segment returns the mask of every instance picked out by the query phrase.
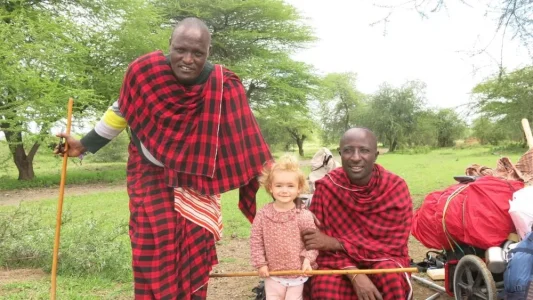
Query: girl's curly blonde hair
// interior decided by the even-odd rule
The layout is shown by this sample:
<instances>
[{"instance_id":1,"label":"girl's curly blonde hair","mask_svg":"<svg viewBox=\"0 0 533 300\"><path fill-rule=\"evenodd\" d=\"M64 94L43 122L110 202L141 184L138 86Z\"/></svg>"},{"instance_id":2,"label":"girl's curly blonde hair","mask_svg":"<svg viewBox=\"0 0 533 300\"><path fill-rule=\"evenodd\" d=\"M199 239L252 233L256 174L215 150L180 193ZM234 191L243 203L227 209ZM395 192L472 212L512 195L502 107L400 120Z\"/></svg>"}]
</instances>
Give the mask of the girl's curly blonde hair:
<instances>
[{"instance_id":1,"label":"girl's curly blonde hair","mask_svg":"<svg viewBox=\"0 0 533 300\"><path fill-rule=\"evenodd\" d=\"M305 193L309 191L309 185L305 175L302 171L299 166L299 162L295 156L286 154L282 156L275 162L273 162L265 167L262 172L262 174L259 179L259 181L269 194L272 195L269 188L272 184L274 173L277 171L286 171L293 172L297 173L298 177L298 186L301 191L301 193Z\"/></svg>"}]
</instances>

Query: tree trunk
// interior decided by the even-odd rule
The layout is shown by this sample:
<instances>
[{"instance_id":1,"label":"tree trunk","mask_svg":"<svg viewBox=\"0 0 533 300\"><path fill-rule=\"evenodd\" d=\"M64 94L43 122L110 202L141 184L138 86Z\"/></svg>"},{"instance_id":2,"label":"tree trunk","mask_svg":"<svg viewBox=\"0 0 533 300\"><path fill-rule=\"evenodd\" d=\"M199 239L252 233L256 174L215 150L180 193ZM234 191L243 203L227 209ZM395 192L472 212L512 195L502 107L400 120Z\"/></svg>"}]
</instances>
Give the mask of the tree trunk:
<instances>
[{"instance_id":1,"label":"tree trunk","mask_svg":"<svg viewBox=\"0 0 533 300\"><path fill-rule=\"evenodd\" d=\"M303 144L305 140L308 137L304 134L299 134L298 130L295 130L290 128L286 128L287 130L294 139L295 140L298 147L299 153L299 154L302 158L304 155Z\"/></svg>"},{"instance_id":2,"label":"tree trunk","mask_svg":"<svg viewBox=\"0 0 533 300\"><path fill-rule=\"evenodd\" d=\"M304 155L303 145L304 139L302 138L298 138L297 141L297 145L299 150L299 154L302 158Z\"/></svg>"},{"instance_id":3,"label":"tree trunk","mask_svg":"<svg viewBox=\"0 0 533 300\"><path fill-rule=\"evenodd\" d=\"M395 151L397 147L397 143L396 139L394 140L393 141L390 146L389 152L393 152Z\"/></svg>"},{"instance_id":4,"label":"tree trunk","mask_svg":"<svg viewBox=\"0 0 533 300\"><path fill-rule=\"evenodd\" d=\"M26 155L25 151L22 145L18 145L15 150L14 159L16 165L19 173L18 180L31 180L35 177L33 165L33 156Z\"/></svg>"},{"instance_id":5,"label":"tree trunk","mask_svg":"<svg viewBox=\"0 0 533 300\"><path fill-rule=\"evenodd\" d=\"M3 130L4 133L9 146L10 151L13 157L14 162L17 168L19 173L18 180L30 180L34 179L35 175L33 165L33 160L36 153L40 145L39 143L34 143L29 153L27 155L24 149L22 141L22 132L15 132L8 130Z\"/></svg>"}]
</instances>

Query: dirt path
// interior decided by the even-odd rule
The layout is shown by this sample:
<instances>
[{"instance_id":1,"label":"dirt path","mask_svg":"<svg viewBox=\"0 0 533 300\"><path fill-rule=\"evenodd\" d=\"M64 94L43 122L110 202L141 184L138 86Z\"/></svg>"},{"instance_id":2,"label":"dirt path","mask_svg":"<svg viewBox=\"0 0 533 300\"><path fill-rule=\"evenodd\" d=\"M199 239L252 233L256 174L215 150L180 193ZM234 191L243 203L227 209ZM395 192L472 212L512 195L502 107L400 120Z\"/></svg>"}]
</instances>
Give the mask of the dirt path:
<instances>
[{"instance_id":1,"label":"dirt path","mask_svg":"<svg viewBox=\"0 0 533 300\"><path fill-rule=\"evenodd\" d=\"M58 198L59 192L59 187L55 187L53 188L40 188L16 190L0 191L0 206L5 205L17 205L24 201L36 201L54 198ZM101 192L126 191L125 183L120 183L118 184L96 184L70 185L65 187L65 196L69 196L84 195L92 193Z\"/></svg>"}]
</instances>

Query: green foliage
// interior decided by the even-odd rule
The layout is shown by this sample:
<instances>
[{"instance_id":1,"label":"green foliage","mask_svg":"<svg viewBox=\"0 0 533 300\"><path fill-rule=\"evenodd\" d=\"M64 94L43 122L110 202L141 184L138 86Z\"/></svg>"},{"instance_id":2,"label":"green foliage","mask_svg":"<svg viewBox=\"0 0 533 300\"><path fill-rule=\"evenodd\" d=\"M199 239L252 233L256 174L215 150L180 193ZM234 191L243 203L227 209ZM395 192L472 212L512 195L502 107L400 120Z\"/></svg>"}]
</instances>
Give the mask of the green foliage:
<instances>
[{"instance_id":1,"label":"green foliage","mask_svg":"<svg viewBox=\"0 0 533 300\"><path fill-rule=\"evenodd\" d=\"M461 120L457 113L451 109L440 109L436 114L437 141L437 147L450 147L454 145L456 140L462 137L465 131L466 127L465 122Z\"/></svg>"},{"instance_id":2,"label":"green foliage","mask_svg":"<svg viewBox=\"0 0 533 300\"><path fill-rule=\"evenodd\" d=\"M280 0L251 0L247 1L235 0L183 0L178 2L169 0L158 0L154 2L156 7L161 7L166 14L167 20L180 20L186 17L195 16L205 20L212 31L212 60L234 67L239 63L243 67L248 64L247 59L256 58L276 58L277 54L291 52L314 40L311 28L302 22L302 18L294 7Z\"/></svg>"},{"instance_id":3,"label":"green foliage","mask_svg":"<svg viewBox=\"0 0 533 300\"><path fill-rule=\"evenodd\" d=\"M309 112L305 107L300 107L299 110L290 105L279 105L263 109L256 113L256 118L267 143L276 146L281 145L286 152L291 144L295 144L298 148L300 156L304 156L304 142L312 138L313 132L318 127Z\"/></svg>"},{"instance_id":4,"label":"green foliage","mask_svg":"<svg viewBox=\"0 0 533 300\"><path fill-rule=\"evenodd\" d=\"M87 158L88 161L101 163L108 162L126 162L128 158L128 145L130 141L130 137L126 131L124 131L115 138L108 144L93 155L89 155Z\"/></svg>"},{"instance_id":5,"label":"green foliage","mask_svg":"<svg viewBox=\"0 0 533 300\"><path fill-rule=\"evenodd\" d=\"M324 78L322 83L320 96L320 113L323 126L323 139L325 143L337 143L341 135L348 129L364 122L365 107L363 101L363 94L356 89L356 74L352 73L331 73Z\"/></svg>"},{"instance_id":6,"label":"green foliage","mask_svg":"<svg viewBox=\"0 0 533 300\"><path fill-rule=\"evenodd\" d=\"M472 130L473 128L473 136L479 140L480 144L484 145L487 144L497 145L506 140L506 134L502 127L496 122L491 121L488 117L478 117L473 123Z\"/></svg>"},{"instance_id":7,"label":"green foliage","mask_svg":"<svg viewBox=\"0 0 533 300\"><path fill-rule=\"evenodd\" d=\"M381 141L385 142L389 147L389 151L392 152L401 144L405 141L405 137L416 129L417 114L421 111L425 100L425 83L414 81L404 83L400 88L395 88L388 84L383 84L380 88L369 100L369 110L367 119L365 121L368 127L372 128Z\"/></svg>"},{"instance_id":8,"label":"green foliage","mask_svg":"<svg viewBox=\"0 0 533 300\"><path fill-rule=\"evenodd\" d=\"M498 120L498 125L503 129L505 129L505 133L509 139L515 139L517 135L523 140L522 131L520 121L522 118L533 119L533 100L531 96L533 88L533 67L530 66L507 73L501 74L478 85L472 91L478 96L474 108L484 116Z\"/></svg>"}]
</instances>

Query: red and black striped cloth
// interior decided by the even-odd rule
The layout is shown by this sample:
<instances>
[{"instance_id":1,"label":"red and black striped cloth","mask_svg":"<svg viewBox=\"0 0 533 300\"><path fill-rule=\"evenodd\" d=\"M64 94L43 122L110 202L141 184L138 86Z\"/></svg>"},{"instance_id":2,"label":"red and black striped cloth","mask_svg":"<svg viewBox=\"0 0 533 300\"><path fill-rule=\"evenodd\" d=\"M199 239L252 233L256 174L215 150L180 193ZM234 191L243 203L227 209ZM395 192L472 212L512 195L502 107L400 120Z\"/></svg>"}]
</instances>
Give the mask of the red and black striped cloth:
<instances>
[{"instance_id":1,"label":"red and black striped cloth","mask_svg":"<svg viewBox=\"0 0 533 300\"><path fill-rule=\"evenodd\" d=\"M185 86L178 83L166 58L160 50L140 57L130 65L125 76L119 99L119 107L131 129L151 154L165 166L166 180L170 186L188 187L206 195L221 194L232 189L241 188L239 207L251 222L256 212L255 194L259 186L255 182L262 169L264 163L272 159L269 149L248 104L243 86L239 78L232 72L220 66L216 66L206 83L189 86Z\"/></svg>"},{"instance_id":2,"label":"red and black striped cloth","mask_svg":"<svg viewBox=\"0 0 533 300\"><path fill-rule=\"evenodd\" d=\"M130 198L130 235L132 247L136 299L205 299L209 272L217 262L214 236L208 230L186 219L174 210L174 187L186 187L208 195L218 194L240 187L239 206L249 221L253 220L256 208L255 198L259 185L257 178L265 162L272 159L271 155L248 104L242 84L236 75L217 65L206 83L188 86L178 84L166 59L162 52L157 51L138 58L129 67L125 77L119 100L119 107L131 129L155 158L164 164L165 168L158 167L143 159L136 146L130 143L128 167L128 191Z\"/></svg>"},{"instance_id":3,"label":"red and black striped cloth","mask_svg":"<svg viewBox=\"0 0 533 300\"><path fill-rule=\"evenodd\" d=\"M376 164L373 170L372 177L368 185L362 187L351 184L343 169L337 168L315 183L316 187L311 204L310 209L316 216L321 223L320 230L330 236L337 238L342 244L346 251L332 252L320 252L317 261L320 269L343 269L351 267L364 268L396 268L409 266L408 243L412 220L412 202L408 188L404 180ZM346 276L314 276L309 283L311 300L331 299L357 299L354 289ZM369 277L381 293L384 299L407 299L411 292L408 274L401 273L397 274L369 275Z\"/></svg>"}]
</instances>

